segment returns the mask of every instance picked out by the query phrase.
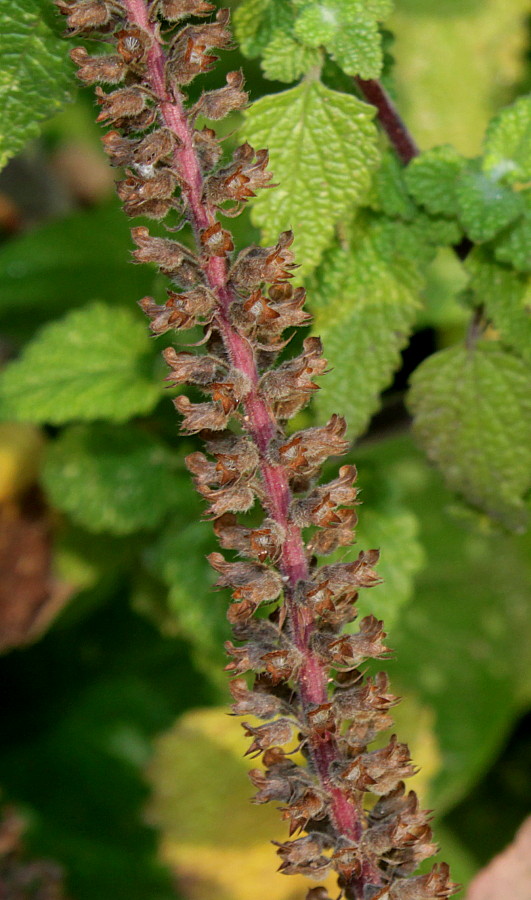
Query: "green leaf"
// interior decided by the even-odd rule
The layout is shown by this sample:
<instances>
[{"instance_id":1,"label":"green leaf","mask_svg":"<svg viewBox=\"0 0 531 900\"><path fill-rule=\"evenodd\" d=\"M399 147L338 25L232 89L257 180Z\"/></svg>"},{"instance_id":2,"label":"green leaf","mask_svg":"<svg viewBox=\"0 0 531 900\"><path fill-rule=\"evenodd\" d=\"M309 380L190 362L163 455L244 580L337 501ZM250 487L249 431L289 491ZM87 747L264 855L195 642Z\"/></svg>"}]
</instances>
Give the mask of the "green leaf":
<instances>
[{"instance_id":1,"label":"green leaf","mask_svg":"<svg viewBox=\"0 0 531 900\"><path fill-rule=\"evenodd\" d=\"M484 510L510 528L519 529L524 527L526 516L523 498L531 484L531 369L521 360L512 356L497 344L484 342L472 348L456 347L435 354L422 363L412 377L409 406L415 417L414 433L430 459L439 466L449 486L465 496L470 503Z\"/></svg>"},{"instance_id":2,"label":"green leaf","mask_svg":"<svg viewBox=\"0 0 531 900\"><path fill-rule=\"evenodd\" d=\"M59 111L69 98L72 86L72 67L68 58L69 46L55 33L53 9L45 0L0 0L0 19L2 26L0 41L0 54L2 61L0 72L0 115L2 126L0 137L0 168L32 138L39 134L39 123Z\"/></svg>"},{"instance_id":3,"label":"green leaf","mask_svg":"<svg viewBox=\"0 0 531 900\"><path fill-rule=\"evenodd\" d=\"M168 448L146 433L131 427L116 429L106 425L82 426L67 429L49 448L43 471L43 484L53 504L60 510L69 514L74 522L93 532L107 532L118 535L129 534L141 529L153 529L160 523L168 511L179 500L179 482L174 472L175 456Z\"/></svg>"},{"instance_id":4,"label":"green leaf","mask_svg":"<svg viewBox=\"0 0 531 900\"><path fill-rule=\"evenodd\" d=\"M384 583L361 593L356 605L360 616L372 614L384 620L386 629L393 628L403 605L413 598L414 586L414 579L424 562L423 550L419 540L419 524L416 515L403 506L390 506L385 509L362 508L356 532L356 553L351 555L352 560L356 558L360 548L366 549L377 548L382 552L377 568L378 573Z\"/></svg>"},{"instance_id":5,"label":"green leaf","mask_svg":"<svg viewBox=\"0 0 531 900\"><path fill-rule=\"evenodd\" d=\"M378 160L377 137L374 121L374 108L349 95L330 90L317 81L309 80L281 94L267 96L254 103L247 112L243 130L244 137L257 147L269 147L272 171L281 185L269 191L264 191L252 204L252 218L256 225L262 227L264 242L276 241L280 231L294 228L296 238L295 247L302 274L307 273L318 264L324 249L331 241L335 225L347 210L362 200L370 185L371 173Z\"/></svg>"},{"instance_id":6,"label":"green leaf","mask_svg":"<svg viewBox=\"0 0 531 900\"><path fill-rule=\"evenodd\" d=\"M48 223L5 244L0 250L0 279L2 286L0 297L0 312L7 325L13 315L22 309L26 320L46 316L51 317L73 306L97 299L128 303L152 289L153 273L148 266L132 266L128 257L132 246L129 224L117 204L71 215L61 220Z\"/></svg>"},{"instance_id":7,"label":"green leaf","mask_svg":"<svg viewBox=\"0 0 531 900\"><path fill-rule=\"evenodd\" d=\"M388 150L382 154L381 165L375 173L368 203L370 207L392 218L400 218L406 221L413 219L417 211L415 204L409 195L404 176L405 172L404 167L398 159L394 151Z\"/></svg>"},{"instance_id":8,"label":"green leaf","mask_svg":"<svg viewBox=\"0 0 531 900\"><path fill-rule=\"evenodd\" d=\"M524 210L524 204L521 195L504 186L498 179L480 172L473 162L461 173L457 181L456 191L458 206L458 216L468 236L475 242L483 242L491 239L503 229L521 215Z\"/></svg>"},{"instance_id":9,"label":"green leaf","mask_svg":"<svg viewBox=\"0 0 531 900\"><path fill-rule=\"evenodd\" d=\"M391 4L385 2L369 4L354 0L328 0L324 3L319 0L306 0L299 4L301 11L295 23L295 34L306 44L311 47L325 46L333 58L347 75L358 75L365 79L378 78L382 71L383 57L378 22L390 12Z\"/></svg>"},{"instance_id":10,"label":"green leaf","mask_svg":"<svg viewBox=\"0 0 531 900\"><path fill-rule=\"evenodd\" d=\"M299 77L320 64L321 56L318 50L308 47L279 31L275 33L272 39L264 50L262 55L261 66L266 78L288 83L296 81Z\"/></svg>"},{"instance_id":11,"label":"green leaf","mask_svg":"<svg viewBox=\"0 0 531 900\"><path fill-rule=\"evenodd\" d=\"M483 251L476 249L467 257L466 268L471 275L470 286L475 292L479 302L484 304L488 316L499 331L503 341L513 347L531 365L531 278L517 273L503 266L497 264Z\"/></svg>"},{"instance_id":12,"label":"green leaf","mask_svg":"<svg viewBox=\"0 0 531 900\"><path fill-rule=\"evenodd\" d=\"M294 19L294 13L291 5L283 0L243 0L234 13L234 30L241 52L246 56L253 58L261 55L274 37L283 34L289 37Z\"/></svg>"},{"instance_id":13,"label":"green leaf","mask_svg":"<svg viewBox=\"0 0 531 900\"><path fill-rule=\"evenodd\" d=\"M424 206L429 213L452 217L457 215L456 181L466 162L451 145L443 145L426 151L414 158L405 170L405 179L408 190L419 205Z\"/></svg>"},{"instance_id":14,"label":"green leaf","mask_svg":"<svg viewBox=\"0 0 531 900\"><path fill-rule=\"evenodd\" d=\"M414 592L414 578L424 562L424 555L419 539L419 529L417 517L404 506L394 503L375 507L363 504L356 529L356 543L321 561L326 565L333 561L347 562L354 561L361 550L378 549L382 552L377 567L377 571L383 582L367 591L362 591L356 603L358 618L350 630L357 632L360 618L372 614L384 620L386 630L393 628L400 614L402 606L411 600Z\"/></svg>"},{"instance_id":15,"label":"green leaf","mask_svg":"<svg viewBox=\"0 0 531 900\"><path fill-rule=\"evenodd\" d=\"M521 195L526 208L524 216L517 221L505 232L497 238L494 250L495 256L500 262L508 263L520 272L531 272L531 193L527 191Z\"/></svg>"},{"instance_id":16,"label":"green leaf","mask_svg":"<svg viewBox=\"0 0 531 900\"><path fill-rule=\"evenodd\" d=\"M421 246L404 225L372 217L357 219L340 245L329 250L309 287L314 323L313 332L322 337L332 369L323 379L315 401L319 415L324 418L339 410L346 415L350 435L354 437L364 431L373 412L377 409L380 392L388 385L400 363L400 350L406 344L419 307L418 294L422 281L415 262Z\"/></svg>"},{"instance_id":17,"label":"green leaf","mask_svg":"<svg viewBox=\"0 0 531 900\"><path fill-rule=\"evenodd\" d=\"M180 634L189 640L195 652L198 665L218 680L221 673L223 658L223 643L231 635L226 617L227 599L214 591L215 574L206 559L207 554L218 548L210 524L200 520L201 504L188 484L183 490L182 517L178 513L153 546L147 549L146 559L150 572L164 582L169 589L167 606ZM197 516L191 515L191 510L197 512Z\"/></svg>"},{"instance_id":18,"label":"green leaf","mask_svg":"<svg viewBox=\"0 0 531 900\"><path fill-rule=\"evenodd\" d=\"M485 136L484 146L483 167L484 171L497 179L504 178L508 183L526 182L531 179L531 98L525 96L518 99L513 105L502 110L490 123Z\"/></svg>"},{"instance_id":19,"label":"green leaf","mask_svg":"<svg viewBox=\"0 0 531 900\"><path fill-rule=\"evenodd\" d=\"M139 316L127 309L96 303L70 313L61 320L44 326L28 345L20 358L6 367L0 377L0 418L59 425L72 421L106 419L121 423L135 415L145 414L153 409L162 393L162 385L155 380L155 360L146 327Z\"/></svg>"},{"instance_id":20,"label":"green leaf","mask_svg":"<svg viewBox=\"0 0 531 900\"><path fill-rule=\"evenodd\" d=\"M531 636L531 606L528 601L531 572L531 535L506 535L484 518L478 529L465 528L447 513L452 497L436 470L428 466L425 459L413 446L408 436L362 445L355 452L359 471L358 483L363 489L364 504L358 509L361 523L368 507L373 508L372 491L384 480L401 492L401 501L419 520L419 537L427 562L416 576L414 601L401 607L399 620L391 630L387 641L396 653L387 666L393 692L405 697L397 712L410 706L410 697L432 712L440 764L425 804L440 813L466 796L479 777L489 769L522 705L522 682L529 683L529 643ZM400 740L409 740L408 730L401 726ZM369 599L378 589L363 592Z\"/></svg>"}]
</instances>

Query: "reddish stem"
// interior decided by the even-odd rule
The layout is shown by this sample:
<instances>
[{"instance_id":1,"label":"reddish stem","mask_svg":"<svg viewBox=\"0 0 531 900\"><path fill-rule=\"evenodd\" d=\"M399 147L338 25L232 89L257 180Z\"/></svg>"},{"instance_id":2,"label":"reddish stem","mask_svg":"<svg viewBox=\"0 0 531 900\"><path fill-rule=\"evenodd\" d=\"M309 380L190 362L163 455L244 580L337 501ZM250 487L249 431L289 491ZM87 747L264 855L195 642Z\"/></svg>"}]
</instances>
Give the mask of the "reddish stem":
<instances>
[{"instance_id":1,"label":"reddish stem","mask_svg":"<svg viewBox=\"0 0 531 900\"><path fill-rule=\"evenodd\" d=\"M420 151L413 137L401 117L391 99L381 84L376 80L366 80L356 77L355 81L367 101L376 107L378 119L400 159L404 164L408 164Z\"/></svg>"},{"instance_id":2,"label":"reddish stem","mask_svg":"<svg viewBox=\"0 0 531 900\"><path fill-rule=\"evenodd\" d=\"M283 467L271 464L268 458L268 447L276 432L276 424L269 408L259 390L259 375L252 347L231 325L228 308L237 298L228 282L228 266L225 258L210 257L205 266L205 274L210 288L220 301L217 317L221 334L232 364L246 375L253 387L243 401L245 427L255 442L260 454L262 475L266 490L266 505L269 514L286 532L279 569L286 580L285 597L288 624L295 643L304 657L299 677L300 697L304 712L328 700L326 671L308 645L314 626L306 611L295 602L295 588L298 582L310 578L301 529L290 522L288 516L291 499L288 477ZM164 51L149 15L145 0L124 0L131 21L153 34L154 42L147 59L147 70L151 89L158 100L162 121L179 139L179 145L174 152L174 161L183 181L183 193L188 205L190 221L198 242L200 232L215 222L215 213L203 200L203 178L198 158L193 145L192 133L181 97L170 93L166 87ZM330 798L331 816L338 833L356 842L360 839L362 831L360 813L352 801L330 782L329 771L331 763L340 757L334 738L330 735L310 748L315 768L323 787Z\"/></svg>"}]
</instances>

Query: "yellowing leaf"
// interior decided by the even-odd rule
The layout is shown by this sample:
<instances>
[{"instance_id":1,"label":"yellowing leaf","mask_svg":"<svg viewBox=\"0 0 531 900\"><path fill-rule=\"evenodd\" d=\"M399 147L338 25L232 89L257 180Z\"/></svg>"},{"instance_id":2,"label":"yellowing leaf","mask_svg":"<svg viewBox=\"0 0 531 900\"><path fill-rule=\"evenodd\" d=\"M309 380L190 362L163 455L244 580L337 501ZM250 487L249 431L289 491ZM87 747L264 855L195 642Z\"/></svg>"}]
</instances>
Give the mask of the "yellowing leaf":
<instances>
[{"instance_id":1,"label":"yellowing leaf","mask_svg":"<svg viewBox=\"0 0 531 900\"><path fill-rule=\"evenodd\" d=\"M187 713L167 732L156 741L148 772L153 791L147 814L149 822L162 830L161 852L164 861L176 871L178 881L186 886L186 900L246 900L263 897L266 884L268 900L299 900L315 882L300 876L285 876L275 871L277 859L270 840L287 840L287 825L281 821L276 803L255 806L249 802L254 792L245 772L257 766L257 761L242 758L250 742L244 736L240 719L229 716L224 708L198 710ZM425 797L429 782L439 769L439 754L433 732L433 715L430 709L406 699L399 709L398 718L401 739L409 741L413 756L423 769L415 779L415 785ZM336 879L333 875L319 882L328 886L332 897L337 895Z\"/></svg>"},{"instance_id":2,"label":"yellowing leaf","mask_svg":"<svg viewBox=\"0 0 531 900\"><path fill-rule=\"evenodd\" d=\"M271 840L286 840L288 827L281 821L276 804L252 805L250 800L254 792L246 772L257 765L257 761L242 758L250 743L244 735L240 720L227 714L227 709L195 710L182 717L171 730L158 739L149 769L149 778L153 788L153 796L148 809L148 820L162 831L161 855L186 886L186 900L248 900L253 897L262 897L267 884L267 900L293 900L304 895L309 886L308 880L299 876L285 876L276 872L277 860ZM336 879L331 877L323 882L334 889Z\"/></svg>"},{"instance_id":3,"label":"yellowing leaf","mask_svg":"<svg viewBox=\"0 0 531 900\"><path fill-rule=\"evenodd\" d=\"M42 431L29 424L21 423L0 423L0 502L17 496L37 480L43 448L45 441Z\"/></svg>"},{"instance_id":4,"label":"yellowing leaf","mask_svg":"<svg viewBox=\"0 0 531 900\"><path fill-rule=\"evenodd\" d=\"M396 61L395 74L399 108L422 149L445 143L453 144L462 154L473 155L479 153L485 129L493 113L505 99L507 90L523 76L529 9L528 0L481 0L477 3L461 0L397 0L397 13L391 18L390 27L396 37L393 54Z\"/></svg>"}]
</instances>

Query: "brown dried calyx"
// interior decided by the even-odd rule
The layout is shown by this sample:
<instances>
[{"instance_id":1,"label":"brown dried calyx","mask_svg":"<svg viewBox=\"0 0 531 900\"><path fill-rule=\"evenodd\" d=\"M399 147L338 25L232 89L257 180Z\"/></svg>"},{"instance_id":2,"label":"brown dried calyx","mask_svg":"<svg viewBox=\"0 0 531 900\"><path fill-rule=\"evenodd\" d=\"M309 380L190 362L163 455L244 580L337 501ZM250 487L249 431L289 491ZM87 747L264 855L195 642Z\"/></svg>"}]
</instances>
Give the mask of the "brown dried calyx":
<instances>
[{"instance_id":1,"label":"brown dried calyx","mask_svg":"<svg viewBox=\"0 0 531 900\"><path fill-rule=\"evenodd\" d=\"M204 452L191 452L186 461L225 554L212 553L208 559L218 575L217 586L233 591L228 613L236 642L227 642L234 714L255 716L264 724L244 723L252 755L261 756L264 768L251 770L257 803L278 802L294 839L278 844L281 871L318 877L334 869L346 900L441 900L456 891L444 863L427 875L413 876L417 865L435 852L428 818L412 792L406 795L403 780L415 772L407 747L393 735L386 746L371 751L370 742L393 724L390 712L396 703L383 672L366 679L362 672L366 660L384 660L389 654L382 622L368 615L355 627L358 591L378 584L376 550L361 552L355 561L317 567L315 559L351 544L356 520L356 467L346 464L328 484L316 484L323 462L348 450L345 420L334 414L326 424L286 434L283 426L309 402L327 365L318 337L305 337L299 353L275 366L275 359L292 338L288 330L308 324L304 289L290 285L295 269L292 232L283 232L272 247L251 246L235 254L233 237L225 222L260 190L272 186L267 150L244 143L222 164L221 141L210 127L195 127L199 115L215 121L247 103L241 72L228 73L226 85L189 103L184 89L196 76L213 68L217 51L232 47L228 9L214 13L213 4L199 0L56 0L72 32L116 42L112 53L92 56L79 47L71 53L83 82L112 85L105 91L98 87L99 121L112 127L103 141L112 163L126 170L117 188L127 214L160 219L171 216L167 237L153 236L144 225L133 228L134 261L155 264L172 282L164 304L146 296L140 303L155 335L202 326L205 338L186 350L165 349L170 385L194 385L194 399L180 393L173 401L182 418L181 430L205 438ZM311 888L306 900L330 900L322 887ZM177 242L171 233L188 224L190 235ZM297 747L308 762L301 767L289 757ZM236 516L253 511L244 522ZM262 521L254 507L264 507Z\"/></svg>"}]
</instances>

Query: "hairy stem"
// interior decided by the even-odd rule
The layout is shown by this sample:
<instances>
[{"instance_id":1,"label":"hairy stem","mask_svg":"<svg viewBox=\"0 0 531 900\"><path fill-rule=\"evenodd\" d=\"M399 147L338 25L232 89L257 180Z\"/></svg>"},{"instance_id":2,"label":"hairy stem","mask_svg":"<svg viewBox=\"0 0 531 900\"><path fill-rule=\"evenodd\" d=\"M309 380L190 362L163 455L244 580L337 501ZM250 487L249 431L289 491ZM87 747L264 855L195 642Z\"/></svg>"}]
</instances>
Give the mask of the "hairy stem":
<instances>
[{"instance_id":1,"label":"hairy stem","mask_svg":"<svg viewBox=\"0 0 531 900\"><path fill-rule=\"evenodd\" d=\"M355 82L367 101L377 109L377 117L396 153L402 162L406 165L420 152L416 143L390 97L380 82L376 80L366 80L356 76Z\"/></svg>"},{"instance_id":2,"label":"hairy stem","mask_svg":"<svg viewBox=\"0 0 531 900\"><path fill-rule=\"evenodd\" d=\"M252 388L244 399L244 426L259 450L261 470L266 494L265 504L269 514L284 530L286 535L279 566L285 582L285 598L287 623L297 647L303 656L298 685L301 703L305 713L311 708L327 701L327 678L323 666L310 648L310 639L315 627L307 610L297 604L294 593L297 583L308 579L309 571L300 527L290 522L288 517L291 495L287 474L282 466L272 465L268 458L269 444L276 434L276 425L258 388L259 376L252 347L232 326L229 317L229 307L236 298L228 282L228 271L226 258L210 257L204 269L209 287L218 299L217 321L231 363L249 379ZM183 192L188 204L190 221L199 247L199 232L216 222L215 214L203 200L203 179L190 128L181 97L176 93L170 95L166 89L164 73L165 61L164 50L149 18L147 4L142 0L124 0L131 21L152 34L155 41L148 55L147 68L150 86L159 103L160 113L165 125L179 138L179 144L174 153L174 161L183 181ZM360 812L342 791L332 785L329 775L330 765L340 757L335 739L331 735L310 747L313 763L323 788L331 798L331 811L337 833L358 842L362 832ZM352 898L362 897L358 889Z\"/></svg>"}]
</instances>

